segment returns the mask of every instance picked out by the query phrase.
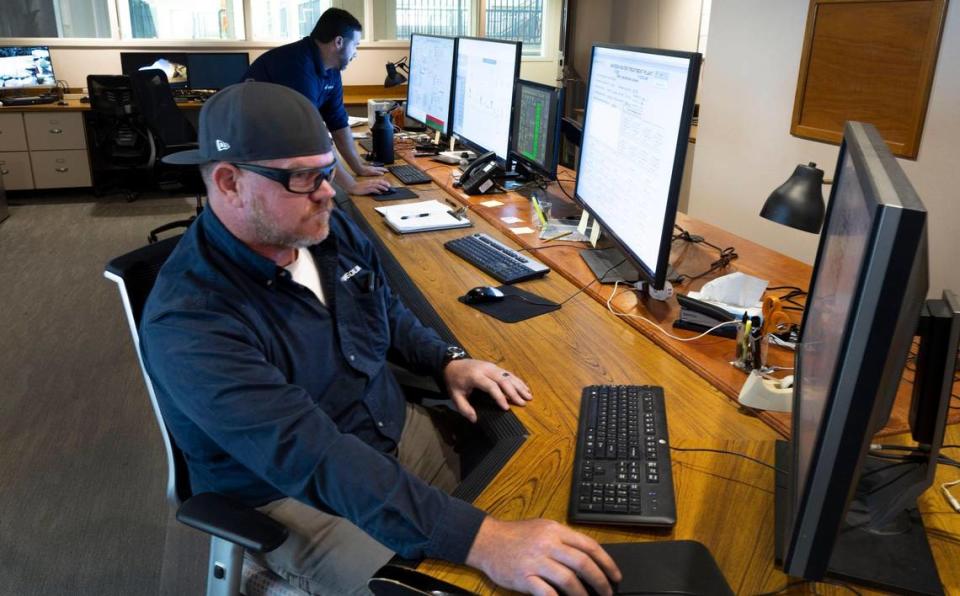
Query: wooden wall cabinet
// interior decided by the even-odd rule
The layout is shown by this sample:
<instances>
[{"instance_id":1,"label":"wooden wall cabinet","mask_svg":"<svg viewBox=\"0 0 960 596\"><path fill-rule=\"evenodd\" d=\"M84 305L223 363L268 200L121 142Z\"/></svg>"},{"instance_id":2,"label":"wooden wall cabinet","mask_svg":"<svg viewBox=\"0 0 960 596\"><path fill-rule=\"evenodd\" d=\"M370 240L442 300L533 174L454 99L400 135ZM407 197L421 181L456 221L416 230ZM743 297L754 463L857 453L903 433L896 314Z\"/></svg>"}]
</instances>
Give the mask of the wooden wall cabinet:
<instances>
[{"instance_id":1,"label":"wooden wall cabinet","mask_svg":"<svg viewBox=\"0 0 960 596\"><path fill-rule=\"evenodd\" d=\"M810 0L791 129L792 135L839 144L841 140L845 121L862 121L874 124L895 154L903 157L917 158L944 22L947 0Z\"/></svg>"}]
</instances>

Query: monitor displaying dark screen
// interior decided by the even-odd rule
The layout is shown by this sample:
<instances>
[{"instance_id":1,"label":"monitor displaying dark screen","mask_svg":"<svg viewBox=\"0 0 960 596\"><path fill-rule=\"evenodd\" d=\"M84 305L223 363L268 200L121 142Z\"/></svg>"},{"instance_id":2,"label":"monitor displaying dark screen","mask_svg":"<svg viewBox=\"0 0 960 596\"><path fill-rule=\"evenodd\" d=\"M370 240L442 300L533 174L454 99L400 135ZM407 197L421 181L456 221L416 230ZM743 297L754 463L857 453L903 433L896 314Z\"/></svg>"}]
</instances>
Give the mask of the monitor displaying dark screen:
<instances>
[{"instance_id":1,"label":"monitor displaying dark screen","mask_svg":"<svg viewBox=\"0 0 960 596\"><path fill-rule=\"evenodd\" d=\"M187 63L189 79L189 88L194 89L220 90L227 86L240 82L249 66L249 54L245 52L234 52L230 53L191 53L187 55Z\"/></svg>"},{"instance_id":2,"label":"monitor displaying dark screen","mask_svg":"<svg viewBox=\"0 0 960 596\"><path fill-rule=\"evenodd\" d=\"M139 70L156 69L164 70L171 87L175 89L188 87L189 79L187 53L181 52L120 52L122 74L128 75Z\"/></svg>"},{"instance_id":3,"label":"monitor displaying dark screen","mask_svg":"<svg viewBox=\"0 0 960 596\"><path fill-rule=\"evenodd\" d=\"M0 88L47 87L53 87L56 83L50 56L49 48L45 46L9 46L0 48Z\"/></svg>"},{"instance_id":4,"label":"monitor displaying dark screen","mask_svg":"<svg viewBox=\"0 0 960 596\"><path fill-rule=\"evenodd\" d=\"M890 466L890 459L870 454L874 434L887 423L918 326L928 290L926 210L891 152L873 125L847 122L802 323L801 340L797 347L792 432L788 453L778 453L778 467L787 471L785 493L778 492L777 503L785 522L783 535L784 569L791 576L814 579L830 576L884 587L898 592L939 585L919 515L911 520L917 497L929 483L925 458L918 453L914 465ZM938 444L925 453L935 461Z\"/></svg>"},{"instance_id":5,"label":"monitor displaying dark screen","mask_svg":"<svg viewBox=\"0 0 960 596\"><path fill-rule=\"evenodd\" d=\"M552 179L556 178L559 147L560 116L562 112L562 90L554 87L520 79L517 83L513 109L513 123L511 141L511 157L540 174Z\"/></svg>"}]
</instances>

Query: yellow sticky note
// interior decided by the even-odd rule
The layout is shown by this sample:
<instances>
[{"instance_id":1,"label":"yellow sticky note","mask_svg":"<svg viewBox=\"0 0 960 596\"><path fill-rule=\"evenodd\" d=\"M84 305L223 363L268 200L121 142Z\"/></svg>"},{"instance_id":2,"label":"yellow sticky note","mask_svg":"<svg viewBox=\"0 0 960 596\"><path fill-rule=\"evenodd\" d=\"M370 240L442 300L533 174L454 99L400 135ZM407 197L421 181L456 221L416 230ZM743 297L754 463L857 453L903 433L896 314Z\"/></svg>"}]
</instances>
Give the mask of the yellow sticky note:
<instances>
[{"instance_id":1,"label":"yellow sticky note","mask_svg":"<svg viewBox=\"0 0 960 596\"><path fill-rule=\"evenodd\" d=\"M528 227L518 227L514 228L510 228L510 231L516 234L528 234L537 232L533 229Z\"/></svg>"},{"instance_id":2,"label":"yellow sticky note","mask_svg":"<svg viewBox=\"0 0 960 596\"><path fill-rule=\"evenodd\" d=\"M600 226L598 222L594 221L593 225L591 229L590 238L591 246L596 247L600 234Z\"/></svg>"},{"instance_id":3,"label":"yellow sticky note","mask_svg":"<svg viewBox=\"0 0 960 596\"><path fill-rule=\"evenodd\" d=\"M586 235L587 226L589 225L589 211L583 210L580 220L577 227L578 232L583 235Z\"/></svg>"},{"instance_id":4,"label":"yellow sticky note","mask_svg":"<svg viewBox=\"0 0 960 596\"><path fill-rule=\"evenodd\" d=\"M500 201L496 200L489 200L487 201L481 202L480 205L491 208L494 207L502 206L504 204Z\"/></svg>"}]
</instances>

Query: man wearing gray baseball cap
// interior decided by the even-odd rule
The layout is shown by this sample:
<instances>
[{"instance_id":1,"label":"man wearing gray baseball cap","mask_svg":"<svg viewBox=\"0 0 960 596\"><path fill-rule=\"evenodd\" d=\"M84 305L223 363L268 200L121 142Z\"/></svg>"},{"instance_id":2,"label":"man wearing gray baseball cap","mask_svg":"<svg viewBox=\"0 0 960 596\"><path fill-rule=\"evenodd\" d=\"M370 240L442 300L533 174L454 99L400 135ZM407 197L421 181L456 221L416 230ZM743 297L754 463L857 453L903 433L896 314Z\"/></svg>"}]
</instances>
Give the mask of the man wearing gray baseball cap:
<instances>
[{"instance_id":1,"label":"man wearing gray baseball cap","mask_svg":"<svg viewBox=\"0 0 960 596\"><path fill-rule=\"evenodd\" d=\"M186 232L161 271L145 307L140 332L143 357L168 428L186 457L193 492L212 491L232 496L283 522L290 530L290 539L264 558L270 568L308 592L326 594L364 593L367 579L396 553L408 558L439 558L476 567L502 586L527 592L585 594L581 578L601 594L611 594L610 580L620 581L619 569L595 541L556 522L544 520L500 521L447 493L456 484L456 458L420 407L408 403L386 360L388 353L413 372L434 375L449 394L454 408L472 422L477 416L466 398L475 388L486 392L502 408L525 405L533 397L523 380L494 364L472 359L421 324L392 291L369 239L333 205L334 152L317 110L297 92L270 83L247 82L226 88L207 101L200 114L199 149L168 156L168 162L200 164L210 204Z\"/></svg>"}]
</instances>

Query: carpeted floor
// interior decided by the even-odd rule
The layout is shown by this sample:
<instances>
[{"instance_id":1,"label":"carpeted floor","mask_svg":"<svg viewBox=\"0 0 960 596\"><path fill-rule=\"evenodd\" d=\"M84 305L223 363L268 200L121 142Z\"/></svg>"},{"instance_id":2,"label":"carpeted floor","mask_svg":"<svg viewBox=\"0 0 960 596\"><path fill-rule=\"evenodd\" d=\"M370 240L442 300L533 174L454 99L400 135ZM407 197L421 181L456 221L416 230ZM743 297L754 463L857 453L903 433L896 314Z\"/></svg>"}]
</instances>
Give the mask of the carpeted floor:
<instances>
[{"instance_id":1,"label":"carpeted floor","mask_svg":"<svg viewBox=\"0 0 960 596\"><path fill-rule=\"evenodd\" d=\"M0 224L0 594L201 594L206 560L205 539L172 521L164 496L166 467L161 440L144 387L115 285L102 276L104 264L112 257L144 244L149 229L192 214L192 198L146 197L130 203L118 198L95 198L83 194L10 197L10 218Z\"/></svg>"}]
</instances>

